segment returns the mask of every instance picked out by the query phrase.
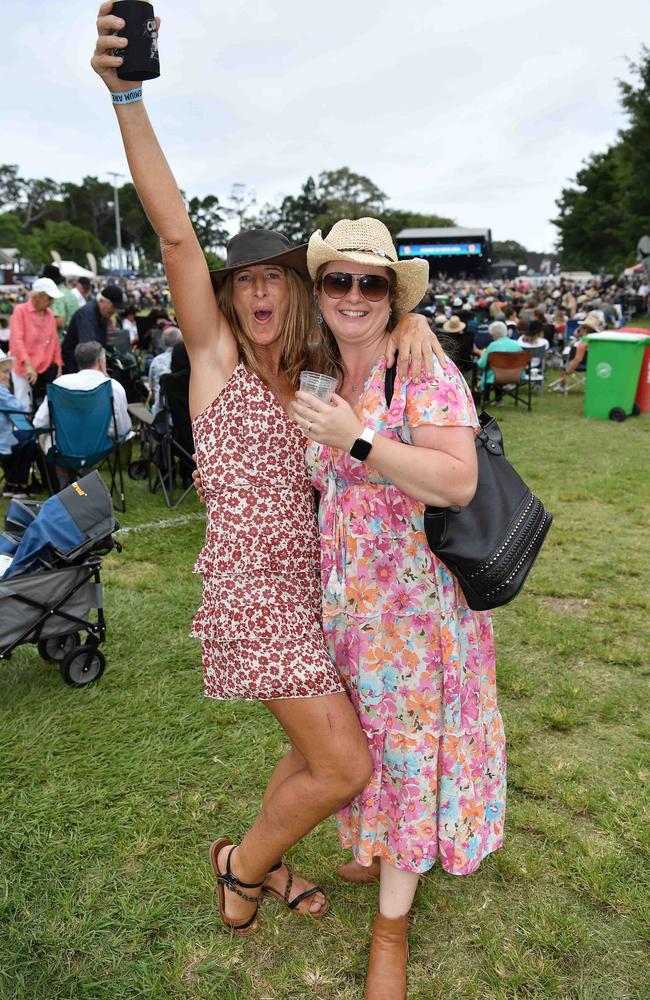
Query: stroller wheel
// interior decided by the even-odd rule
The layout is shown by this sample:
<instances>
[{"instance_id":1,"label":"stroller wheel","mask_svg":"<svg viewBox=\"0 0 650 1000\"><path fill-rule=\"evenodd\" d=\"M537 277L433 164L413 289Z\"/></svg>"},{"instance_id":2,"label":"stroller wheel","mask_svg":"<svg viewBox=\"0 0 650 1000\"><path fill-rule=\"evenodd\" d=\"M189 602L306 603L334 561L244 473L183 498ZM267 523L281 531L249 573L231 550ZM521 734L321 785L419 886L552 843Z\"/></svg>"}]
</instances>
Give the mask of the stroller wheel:
<instances>
[{"instance_id":1,"label":"stroller wheel","mask_svg":"<svg viewBox=\"0 0 650 1000\"><path fill-rule=\"evenodd\" d=\"M78 632L65 635L53 636L39 641L37 646L39 654L45 661L58 663L62 661L67 653L74 647L80 645L80 636Z\"/></svg>"},{"instance_id":2,"label":"stroller wheel","mask_svg":"<svg viewBox=\"0 0 650 1000\"><path fill-rule=\"evenodd\" d=\"M60 674L65 683L74 687L83 687L99 679L104 671L106 662L103 653L92 645L75 645L64 657L60 665Z\"/></svg>"}]
</instances>

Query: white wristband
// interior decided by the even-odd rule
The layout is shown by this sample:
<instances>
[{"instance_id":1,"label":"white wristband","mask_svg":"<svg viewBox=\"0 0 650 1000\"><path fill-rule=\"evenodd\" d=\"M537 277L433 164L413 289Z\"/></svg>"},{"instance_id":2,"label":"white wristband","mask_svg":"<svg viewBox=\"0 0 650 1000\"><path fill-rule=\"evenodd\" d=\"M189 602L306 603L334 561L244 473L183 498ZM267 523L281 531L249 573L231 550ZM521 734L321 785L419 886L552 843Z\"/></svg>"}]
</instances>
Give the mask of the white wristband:
<instances>
[{"instance_id":1,"label":"white wristband","mask_svg":"<svg viewBox=\"0 0 650 1000\"><path fill-rule=\"evenodd\" d=\"M142 86L138 88L133 88L125 92L111 92L112 101L114 105L123 104L131 104L142 100L143 96Z\"/></svg>"}]
</instances>

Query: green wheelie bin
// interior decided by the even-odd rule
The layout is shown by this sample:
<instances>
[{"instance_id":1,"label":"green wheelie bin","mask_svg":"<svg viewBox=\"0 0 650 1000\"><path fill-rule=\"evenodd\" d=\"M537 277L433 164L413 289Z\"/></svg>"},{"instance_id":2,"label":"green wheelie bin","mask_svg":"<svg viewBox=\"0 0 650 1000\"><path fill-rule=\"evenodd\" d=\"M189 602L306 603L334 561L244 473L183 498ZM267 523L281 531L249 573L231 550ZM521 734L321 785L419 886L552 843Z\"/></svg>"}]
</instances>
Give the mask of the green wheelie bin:
<instances>
[{"instance_id":1,"label":"green wheelie bin","mask_svg":"<svg viewBox=\"0 0 650 1000\"><path fill-rule=\"evenodd\" d=\"M587 335L588 347L585 400L584 412L586 416L622 422L629 415L637 415L640 411L635 405L635 398L645 347L650 344L650 335L620 331L607 331Z\"/></svg>"}]
</instances>

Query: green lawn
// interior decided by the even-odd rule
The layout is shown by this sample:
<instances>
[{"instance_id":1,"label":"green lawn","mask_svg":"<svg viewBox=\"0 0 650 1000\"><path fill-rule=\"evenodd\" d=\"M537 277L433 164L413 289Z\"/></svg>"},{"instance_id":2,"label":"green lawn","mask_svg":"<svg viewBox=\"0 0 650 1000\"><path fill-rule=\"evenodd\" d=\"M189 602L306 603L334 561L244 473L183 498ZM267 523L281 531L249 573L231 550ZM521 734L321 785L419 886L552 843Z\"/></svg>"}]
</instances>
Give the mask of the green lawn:
<instances>
[{"instance_id":1,"label":"green lawn","mask_svg":"<svg viewBox=\"0 0 650 1000\"><path fill-rule=\"evenodd\" d=\"M0 671L0 996L9 1000L164 1000L361 999L376 888L340 884L334 874L341 857L332 820L325 823L292 852L293 866L322 884L332 901L332 912L318 924L296 918L271 901L262 906L262 931L244 942L220 931L206 849L217 834L238 837L257 808L268 772L283 750L283 736L261 706L203 701L198 646L186 637L200 587L190 568L202 539L203 523L196 519L124 534L124 551L104 559L108 667L102 680L85 690L69 689L31 647L23 647ZM626 1000L649 997L648 761L648 649L650 645L650 414L618 424L584 419L581 394L566 399L548 393L536 400L532 415L505 403L498 411L510 457L555 514L555 524L522 597L495 614L500 701L509 741L509 791L505 847L468 878L455 878L435 869L421 885L411 925L410 1000L503 1000L515 998ZM171 512L140 483L128 483L125 527L172 519L200 510L195 498Z\"/></svg>"}]
</instances>

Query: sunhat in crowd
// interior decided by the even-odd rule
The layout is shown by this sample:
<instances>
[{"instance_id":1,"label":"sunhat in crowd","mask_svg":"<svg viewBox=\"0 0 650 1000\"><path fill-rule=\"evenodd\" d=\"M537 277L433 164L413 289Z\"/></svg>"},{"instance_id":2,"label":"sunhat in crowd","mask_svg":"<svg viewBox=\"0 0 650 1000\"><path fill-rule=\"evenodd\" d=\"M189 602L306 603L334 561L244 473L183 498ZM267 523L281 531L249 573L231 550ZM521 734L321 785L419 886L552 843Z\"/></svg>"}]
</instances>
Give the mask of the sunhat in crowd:
<instances>
[{"instance_id":1,"label":"sunhat in crowd","mask_svg":"<svg viewBox=\"0 0 650 1000\"><path fill-rule=\"evenodd\" d=\"M429 281L429 265L424 259L416 257L399 262L388 228L380 221L369 217L356 220L341 220L334 225L328 235L324 238L320 229L314 233L309 240L307 252L307 263L310 275L315 281L320 266L335 261L344 261L373 266L381 266L391 269L396 275L395 309L400 314L408 312L418 304L426 293Z\"/></svg>"},{"instance_id":2,"label":"sunhat in crowd","mask_svg":"<svg viewBox=\"0 0 650 1000\"><path fill-rule=\"evenodd\" d=\"M13 356L6 353L0 348L0 364L6 363L10 363L14 360Z\"/></svg>"},{"instance_id":3,"label":"sunhat in crowd","mask_svg":"<svg viewBox=\"0 0 650 1000\"><path fill-rule=\"evenodd\" d=\"M236 235L227 243L227 255L224 268L209 272L214 287L218 289L222 286L229 274L248 266L263 264L274 264L278 266L291 267L303 278L309 278L306 261L307 243L293 247L288 239L278 232L265 230L247 230Z\"/></svg>"},{"instance_id":4,"label":"sunhat in crowd","mask_svg":"<svg viewBox=\"0 0 650 1000\"><path fill-rule=\"evenodd\" d=\"M52 279L45 277L34 280L32 287L32 292L37 293L43 293L47 295L52 299L57 299L63 296Z\"/></svg>"},{"instance_id":5,"label":"sunhat in crowd","mask_svg":"<svg viewBox=\"0 0 650 1000\"><path fill-rule=\"evenodd\" d=\"M600 332L600 325L596 317L592 316L586 316L580 323L580 327L587 327L594 332Z\"/></svg>"},{"instance_id":6,"label":"sunhat in crowd","mask_svg":"<svg viewBox=\"0 0 650 1000\"><path fill-rule=\"evenodd\" d=\"M454 315L443 324L442 330L448 333L461 333L467 325L461 321L459 317Z\"/></svg>"}]
</instances>

